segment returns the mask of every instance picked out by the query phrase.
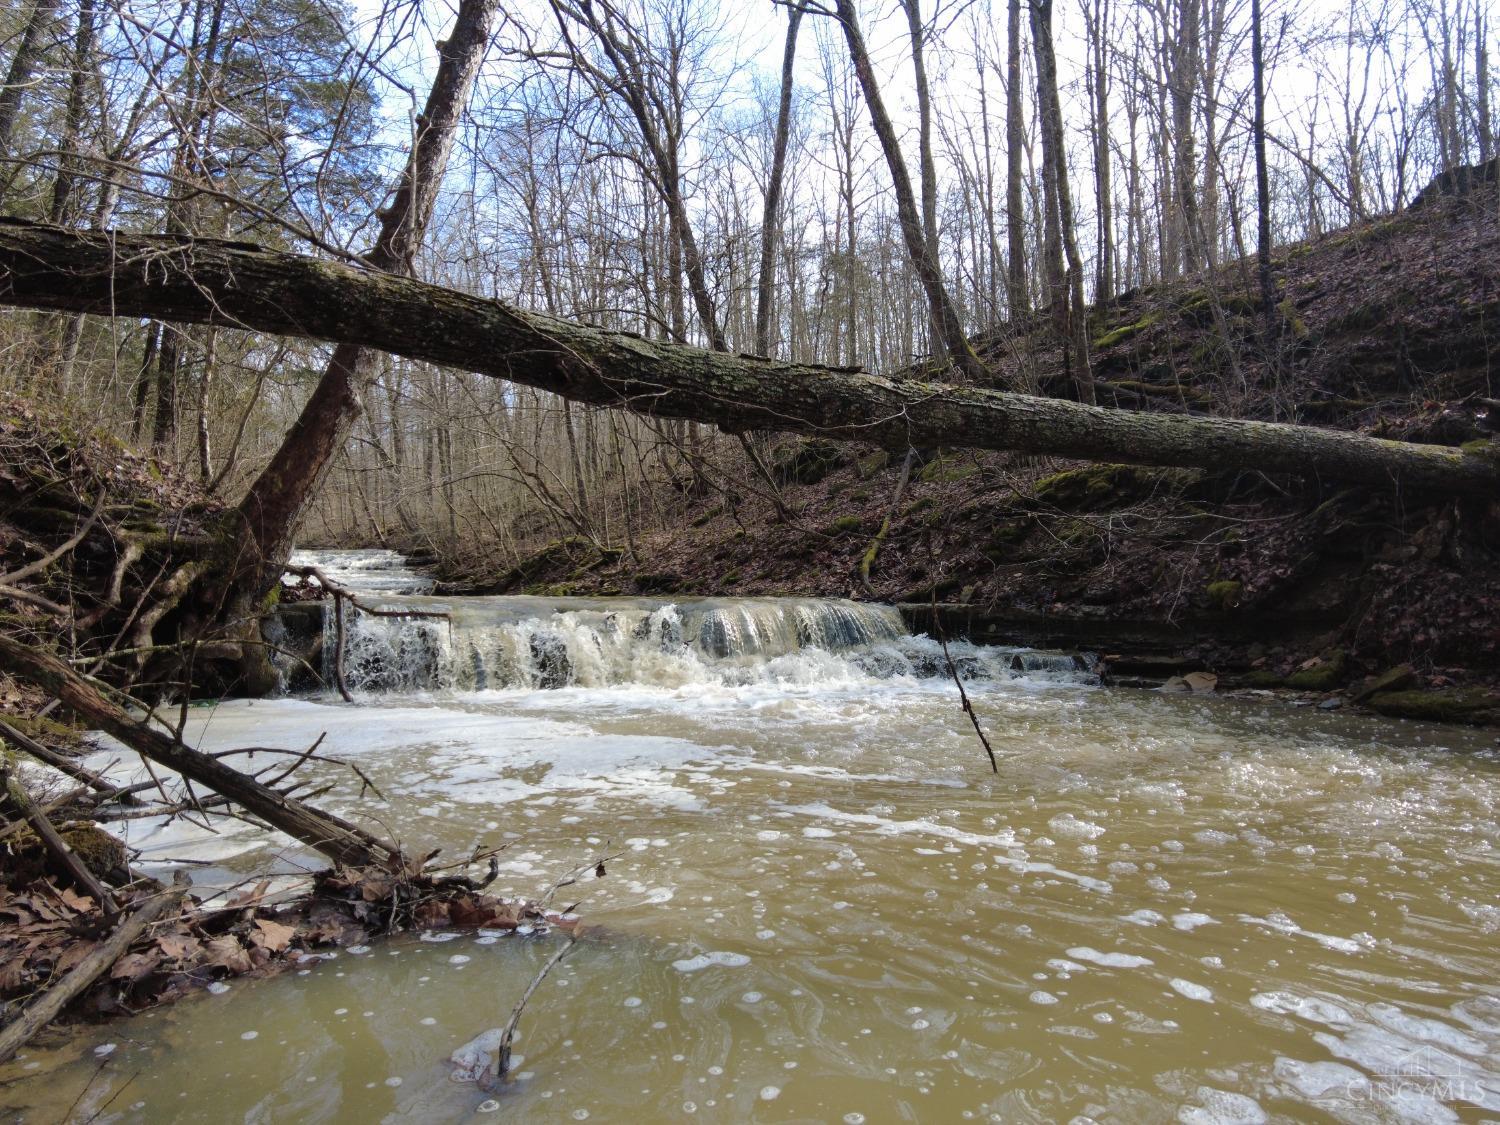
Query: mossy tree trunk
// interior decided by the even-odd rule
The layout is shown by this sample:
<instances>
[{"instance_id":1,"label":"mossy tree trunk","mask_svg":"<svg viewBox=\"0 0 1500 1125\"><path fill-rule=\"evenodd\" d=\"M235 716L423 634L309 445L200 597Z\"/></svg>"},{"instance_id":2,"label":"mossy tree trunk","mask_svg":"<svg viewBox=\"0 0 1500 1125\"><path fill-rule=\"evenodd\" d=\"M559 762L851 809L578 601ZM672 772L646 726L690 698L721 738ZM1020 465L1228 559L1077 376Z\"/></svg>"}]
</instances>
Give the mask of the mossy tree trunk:
<instances>
[{"instance_id":1,"label":"mossy tree trunk","mask_svg":"<svg viewBox=\"0 0 1500 1125\"><path fill-rule=\"evenodd\" d=\"M533 386L576 401L628 409L653 416L715 423L726 431L771 430L875 442L897 450L926 446L1022 451L1102 461L1288 473L1493 498L1500 493L1500 462L1490 453L1380 439L1310 426L1108 409L1066 401L708 351L575 324L415 280L233 242L64 230L12 220L0 220L0 304L221 325L372 349ZM308 439L331 447L334 431L317 429Z\"/></svg>"}]
</instances>

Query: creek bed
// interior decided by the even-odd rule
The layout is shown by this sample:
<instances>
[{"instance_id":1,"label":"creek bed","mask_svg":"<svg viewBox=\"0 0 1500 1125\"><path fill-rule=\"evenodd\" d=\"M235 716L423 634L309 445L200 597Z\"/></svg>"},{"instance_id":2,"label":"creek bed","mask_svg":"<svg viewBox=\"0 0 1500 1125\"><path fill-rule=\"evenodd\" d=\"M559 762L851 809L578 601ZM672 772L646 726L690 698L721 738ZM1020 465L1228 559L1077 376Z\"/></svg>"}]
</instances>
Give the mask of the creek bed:
<instances>
[{"instance_id":1,"label":"creek bed","mask_svg":"<svg viewBox=\"0 0 1500 1125\"><path fill-rule=\"evenodd\" d=\"M325 731L324 752L356 759L390 801L358 800L347 782L327 804L345 814L370 813L400 839L456 857L479 842L506 844L498 887L529 897L604 852L624 853L559 896L603 931L580 944L537 992L523 1019L518 1078L497 1101L453 1078L452 1051L499 1023L555 944L556 937L414 934L98 1029L12 1064L0 1103L29 1121L56 1120L87 1086L75 1114L103 1121L444 1121L504 1113L524 1120L1049 1121L1475 1120L1500 1113L1500 763L1492 734L1248 702L1102 689L1064 663L959 647L977 672L966 685L1000 760L993 776L948 680L923 674L914 638L880 638L833 653L817 646L653 664L648 677L551 688L434 686L365 694L356 708L318 697L194 707L190 735L208 750L251 744L300 748ZM194 874L204 884L317 862L288 841L232 827L219 836L132 824L132 840L154 862L194 855L214 861Z\"/></svg>"}]
</instances>

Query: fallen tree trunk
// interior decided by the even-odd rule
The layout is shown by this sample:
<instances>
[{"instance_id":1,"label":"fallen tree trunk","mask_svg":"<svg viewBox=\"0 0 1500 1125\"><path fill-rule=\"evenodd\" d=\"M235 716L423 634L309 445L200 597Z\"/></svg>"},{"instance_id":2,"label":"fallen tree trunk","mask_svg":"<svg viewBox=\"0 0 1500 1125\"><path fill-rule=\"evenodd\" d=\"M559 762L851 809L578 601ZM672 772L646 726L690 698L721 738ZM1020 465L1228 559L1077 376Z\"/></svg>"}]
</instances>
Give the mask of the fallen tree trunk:
<instances>
[{"instance_id":1,"label":"fallen tree trunk","mask_svg":"<svg viewBox=\"0 0 1500 1125\"><path fill-rule=\"evenodd\" d=\"M935 445L1041 453L1095 460L1196 467L1253 469L1491 497L1500 494L1500 460L1482 454L1289 424L1104 409L1066 401L926 382L895 380L854 371L708 351L575 324L427 283L241 243L183 237L80 232L0 218L0 305L209 324L361 346L537 387L577 401L717 424L727 431L780 430L875 442L897 449Z\"/></svg>"},{"instance_id":2,"label":"fallen tree trunk","mask_svg":"<svg viewBox=\"0 0 1500 1125\"><path fill-rule=\"evenodd\" d=\"M265 785L213 757L189 747L156 728L141 723L100 694L91 684L60 659L0 634L0 668L40 685L92 727L104 731L146 757L220 794L277 829L341 863L354 867L376 867L393 872L404 872L404 858L398 846L373 835L343 819L315 809Z\"/></svg>"}]
</instances>

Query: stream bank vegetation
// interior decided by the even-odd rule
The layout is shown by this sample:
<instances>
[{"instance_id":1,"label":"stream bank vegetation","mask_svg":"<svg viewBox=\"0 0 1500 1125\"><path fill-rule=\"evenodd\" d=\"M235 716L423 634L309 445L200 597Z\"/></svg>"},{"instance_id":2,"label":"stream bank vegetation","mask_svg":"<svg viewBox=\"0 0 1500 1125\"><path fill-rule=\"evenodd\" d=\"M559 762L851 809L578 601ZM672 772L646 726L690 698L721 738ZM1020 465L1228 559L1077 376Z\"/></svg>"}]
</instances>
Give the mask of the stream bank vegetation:
<instances>
[{"instance_id":1,"label":"stream bank vegetation","mask_svg":"<svg viewBox=\"0 0 1500 1125\"><path fill-rule=\"evenodd\" d=\"M438 30L410 2L365 9L290 0L215 0L132 9L39 1L0 8L8 60L0 101L1 525L7 856L0 980L22 1032L75 994L95 1011L124 1010L228 971L279 966L312 947L435 920L518 929L548 908L487 898L483 850L452 866L320 808L297 770L321 756L250 749L213 758L181 738L188 700L279 687L273 615L292 542L393 546L433 557L452 590L564 593L829 593L897 601L947 635L1092 649L1115 676L1191 689L1285 686L1333 707L1355 698L1391 713L1493 722L1497 651L1497 172L1488 15L1483 2L1351 3L1332 32L1306 12L1209 0L935 7L904 0L897 21L848 1L772 6L780 75L760 75L718 6L691 1L550 3L525 16L469 0ZM293 914L275 913L253 885L235 900L186 906L186 890L143 885L91 821L166 811L183 818L240 815L288 834L335 864ZM83 771L61 745L73 728L101 731L180 780L126 793ZM70 780L37 790L22 758L38 758ZM893 50L912 73L881 73Z\"/></svg>"}]
</instances>

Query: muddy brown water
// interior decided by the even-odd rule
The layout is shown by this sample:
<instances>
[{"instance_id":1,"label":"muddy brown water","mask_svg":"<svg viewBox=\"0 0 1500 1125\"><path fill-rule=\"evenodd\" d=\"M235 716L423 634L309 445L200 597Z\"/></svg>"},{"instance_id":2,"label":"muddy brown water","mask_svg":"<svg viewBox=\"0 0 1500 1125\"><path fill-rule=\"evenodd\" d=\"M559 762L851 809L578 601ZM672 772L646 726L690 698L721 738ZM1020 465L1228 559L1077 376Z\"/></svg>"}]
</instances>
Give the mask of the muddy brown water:
<instances>
[{"instance_id":1,"label":"muddy brown water","mask_svg":"<svg viewBox=\"0 0 1500 1125\"><path fill-rule=\"evenodd\" d=\"M505 844L500 886L533 896L602 853L624 853L557 897L609 932L579 945L537 992L523 1018L518 1075L497 1099L456 1078L453 1053L500 1023L558 938L427 933L346 951L279 979L244 983L26 1053L6 1070L0 1108L17 1120L178 1121L806 1121L1464 1121L1500 1118L1500 761L1493 734L1241 701L1101 689L1063 664L963 648L976 674L966 685L1000 759L992 776L949 682L922 674L922 643L908 638L828 652L813 645L722 659L699 656L640 681L576 671L566 688L433 686L363 697L359 708L315 698L195 707L190 731L203 746L302 745L326 731L325 749L357 759L389 799L360 801L346 784L334 807L369 816L416 847ZM290 842L232 826L217 835L145 823L130 828L151 869L196 857L195 879L206 888L269 869L291 874L315 862Z\"/></svg>"}]
</instances>

